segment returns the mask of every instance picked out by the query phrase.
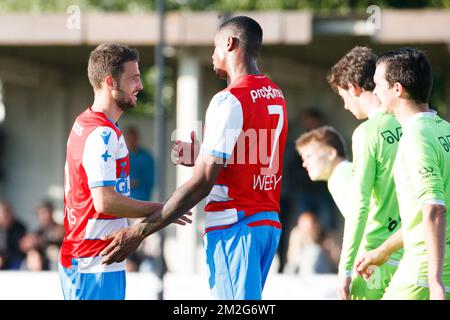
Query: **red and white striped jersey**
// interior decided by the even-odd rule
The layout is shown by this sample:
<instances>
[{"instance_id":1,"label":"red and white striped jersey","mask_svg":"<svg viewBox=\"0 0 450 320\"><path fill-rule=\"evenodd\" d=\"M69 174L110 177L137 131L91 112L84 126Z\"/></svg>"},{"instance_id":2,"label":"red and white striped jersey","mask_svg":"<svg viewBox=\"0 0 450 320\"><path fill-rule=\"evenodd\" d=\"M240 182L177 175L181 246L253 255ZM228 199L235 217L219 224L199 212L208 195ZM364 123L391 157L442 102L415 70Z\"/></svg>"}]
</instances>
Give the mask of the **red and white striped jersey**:
<instances>
[{"instance_id":1,"label":"red and white striped jersey","mask_svg":"<svg viewBox=\"0 0 450 320\"><path fill-rule=\"evenodd\" d=\"M90 190L95 187L108 186L114 186L116 191L126 196L130 196L129 159L128 150L124 139L118 127L102 113L93 111L89 108L78 116L71 130L67 144L64 185L65 189L64 205L65 215L64 223L65 229L65 235L61 250L60 263L67 268L72 267L72 259L76 257L79 273L92 273L124 270L124 262L101 266L99 254L109 242L101 240L100 238L122 228L127 227L128 223L126 218L119 218L109 215L96 212Z\"/></svg>"},{"instance_id":2,"label":"red and white striped jersey","mask_svg":"<svg viewBox=\"0 0 450 320\"><path fill-rule=\"evenodd\" d=\"M206 200L205 210L207 214L205 225L206 232L211 230L225 228L255 213L267 211L280 212L280 197L282 173L282 158L285 146L288 127L286 107L286 102L281 90L265 75L247 75L240 78L231 85L213 97L207 110L205 123L204 138L201 148L201 153L208 153L224 159L225 163L212 190Z\"/></svg>"}]
</instances>

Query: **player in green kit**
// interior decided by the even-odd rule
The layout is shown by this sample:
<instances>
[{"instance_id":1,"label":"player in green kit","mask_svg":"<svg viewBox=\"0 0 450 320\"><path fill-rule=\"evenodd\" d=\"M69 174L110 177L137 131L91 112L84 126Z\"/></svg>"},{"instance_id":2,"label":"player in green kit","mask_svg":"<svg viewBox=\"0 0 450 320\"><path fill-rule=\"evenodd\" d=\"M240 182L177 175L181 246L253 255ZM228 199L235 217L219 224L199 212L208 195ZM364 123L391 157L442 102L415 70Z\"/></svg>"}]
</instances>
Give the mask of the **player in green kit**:
<instances>
[{"instance_id":1,"label":"player in green kit","mask_svg":"<svg viewBox=\"0 0 450 320\"><path fill-rule=\"evenodd\" d=\"M348 189L352 173L352 164L347 159L345 143L341 135L334 128L327 126L323 126L307 132L301 135L296 141L296 149L302 159L303 165L306 169L311 180L314 181L327 181L328 190L345 219L346 216L346 205L348 197Z\"/></svg>"},{"instance_id":2,"label":"player in green kit","mask_svg":"<svg viewBox=\"0 0 450 320\"><path fill-rule=\"evenodd\" d=\"M401 233L397 233L378 248L364 255L358 263L357 270L367 278L371 275L371 265L378 265L387 259L399 248L403 246L404 254L399 266L387 289L383 299L450 299L450 234L449 225L450 189L450 124L442 119L433 111L429 109L428 102L432 85L432 72L431 67L424 53L416 49L402 48L385 53L378 60L374 78L376 85L374 92L388 111L393 113L402 125L403 135L399 146L394 169L395 180L402 222Z\"/></svg>"},{"instance_id":3,"label":"player in green kit","mask_svg":"<svg viewBox=\"0 0 450 320\"><path fill-rule=\"evenodd\" d=\"M380 106L379 100L372 92L375 86L373 79L376 66L376 56L368 47L355 47L333 66L328 76L328 81L333 89L343 98L345 109L350 111L359 120L368 119L357 127L352 136L353 166L353 174L348 193L348 206L345 210L346 214L343 244L339 268L338 285L338 298L343 299L381 299L401 256L402 252L398 251L387 261L376 269L373 276L366 282L361 276L353 272L357 256L378 247L398 229L400 225L398 204L395 192L395 186L392 171L398 145L401 135L401 127L397 120Z\"/></svg>"}]
</instances>

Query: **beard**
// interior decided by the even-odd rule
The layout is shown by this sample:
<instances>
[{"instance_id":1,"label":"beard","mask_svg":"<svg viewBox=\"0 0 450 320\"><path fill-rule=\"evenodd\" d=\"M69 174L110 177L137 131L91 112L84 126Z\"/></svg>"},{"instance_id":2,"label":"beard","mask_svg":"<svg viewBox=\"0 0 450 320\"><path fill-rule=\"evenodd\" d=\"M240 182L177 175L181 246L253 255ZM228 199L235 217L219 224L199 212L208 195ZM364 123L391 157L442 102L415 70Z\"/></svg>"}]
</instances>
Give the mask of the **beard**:
<instances>
[{"instance_id":1,"label":"beard","mask_svg":"<svg viewBox=\"0 0 450 320\"><path fill-rule=\"evenodd\" d=\"M136 104L132 102L132 95L118 88L116 90L118 93L117 97L113 97L114 100L119 107L122 111L126 111L126 110L134 108Z\"/></svg>"}]
</instances>

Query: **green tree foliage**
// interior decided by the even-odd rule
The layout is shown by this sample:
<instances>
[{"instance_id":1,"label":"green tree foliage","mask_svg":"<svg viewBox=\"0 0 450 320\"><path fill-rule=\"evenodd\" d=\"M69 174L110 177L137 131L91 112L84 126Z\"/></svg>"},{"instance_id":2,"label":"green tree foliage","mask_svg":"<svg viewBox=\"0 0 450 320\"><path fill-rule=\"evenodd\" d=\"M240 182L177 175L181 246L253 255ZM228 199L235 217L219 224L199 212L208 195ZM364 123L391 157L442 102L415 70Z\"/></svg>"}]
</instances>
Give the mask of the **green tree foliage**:
<instances>
[{"instance_id":1,"label":"green tree foliage","mask_svg":"<svg viewBox=\"0 0 450 320\"><path fill-rule=\"evenodd\" d=\"M157 68L154 66L143 72L141 78L144 89L139 94L137 108L132 109L132 113L139 115L151 116L151 117L155 116L155 94L156 88L155 88L157 73ZM164 114L167 118L174 111L175 97L175 77L173 68L166 66L164 73L164 82L162 92L162 101L164 108Z\"/></svg>"},{"instance_id":2,"label":"green tree foliage","mask_svg":"<svg viewBox=\"0 0 450 320\"><path fill-rule=\"evenodd\" d=\"M228 11L251 10L303 10L326 11L335 10L339 11L360 10L365 10L369 5L374 4L378 5L384 8L450 8L450 0L166 0L166 6L168 10L191 10L195 11L208 10ZM0 12L63 12L71 5L78 5L82 10L97 11L111 11L138 12L155 11L156 0L0 0Z\"/></svg>"}]
</instances>

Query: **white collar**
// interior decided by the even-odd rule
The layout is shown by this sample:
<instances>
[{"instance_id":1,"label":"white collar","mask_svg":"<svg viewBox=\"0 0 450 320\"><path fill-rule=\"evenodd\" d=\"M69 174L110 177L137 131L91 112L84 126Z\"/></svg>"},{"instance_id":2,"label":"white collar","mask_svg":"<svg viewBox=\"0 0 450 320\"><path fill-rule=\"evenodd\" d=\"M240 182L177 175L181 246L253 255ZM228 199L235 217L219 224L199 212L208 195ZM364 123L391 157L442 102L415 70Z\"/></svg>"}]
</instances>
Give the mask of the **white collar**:
<instances>
[{"instance_id":1,"label":"white collar","mask_svg":"<svg viewBox=\"0 0 450 320\"><path fill-rule=\"evenodd\" d=\"M376 108L369 113L368 116L369 119L374 117L375 116L379 113L381 113L385 111L385 109L381 107L378 107Z\"/></svg>"},{"instance_id":2,"label":"white collar","mask_svg":"<svg viewBox=\"0 0 450 320\"><path fill-rule=\"evenodd\" d=\"M419 112L410 117L410 118L401 126L405 128L410 126L415 122L424 117L435 117L437 114L438 113L434 110L430 109L429 111L423 112Z\"/></svg>"},{"instance_id":3,"label":"white collar","mask_svg":"<svg viewBox=\"0 0 450 320\"><path fill-rule=\"evenodd\" d=\"M340 171L346 166L349 164L351 164L351 162L347 160L342 160L344 161L339 162L334 169L329 179L329 182L333 183L334 177L340 176L339 175Z\"/></svg>"}]
</instances>

